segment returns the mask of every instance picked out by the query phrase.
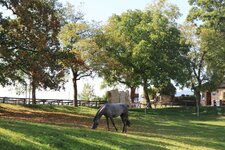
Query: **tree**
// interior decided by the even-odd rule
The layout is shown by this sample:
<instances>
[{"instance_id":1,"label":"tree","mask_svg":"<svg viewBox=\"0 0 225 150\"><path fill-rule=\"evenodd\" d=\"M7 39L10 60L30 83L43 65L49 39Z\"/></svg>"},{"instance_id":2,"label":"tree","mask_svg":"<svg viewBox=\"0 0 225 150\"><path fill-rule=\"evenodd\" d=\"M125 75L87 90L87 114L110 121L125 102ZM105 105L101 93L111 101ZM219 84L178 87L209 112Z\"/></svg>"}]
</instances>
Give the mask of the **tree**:
<instances>
[{"instance_id":1,"label":"tree","mask_svg":"<svg viewBox=\"0 0 225 150\"><path fill-rule=\"evenodd\" d=\"M187 20L193 22L197 25L202 27L211 28L212 28L219 32L225 32L225 17L223 16L225 9L225 4L223 0L217 0L213 1L207 0L201 1L203 0L189 0L189 3L192 7L188 15ZM202 23L197 23L198 20L202 21Z\"/></svg>"},{"instance_id":2,"label":"tree","mask_svg":"<svg viewBox=\"0 0 225 150\"><path fill-rule=\"evenodd\" d=\"M108 68L112 72L119 72L118 76L125 80L135 84L136 85L143 85L145 97L148 103L151 103L148 94L148 88L152 85L158 85L170 81L171 79L179 83L183 83L187 80L185 74L189 73L184 66L188 65L188 61L185 57L189 49L181 35L174 21L177 15L176 7L165 7L167 6L164 0L157 2L157 7L150 7L153 9L147 9L143 11L137 10L130 10L119 15L114 15L109 19L108 23L104 28L97 43L101 49L106 51L107 56L112 58L118 65L113 68L102 67L107 70ZM106 72L103 77L114 77L118 82L118 77L115 78L114 74L109 74Z\"/></svg>"},{"instance_id":3,"label":"tree","mask_svg":"<svg viewBox=\"0 0 225 150\"><path fill-rule=\"evenodd\" d=\"M203 0L205 1L197 0L190 0L189 2L192 7L187 18L188 21L194 23L197 29L194 39L192 34L191 40L192 38L192 51L190 54L190 58L192 62L192 67L193 75L192 82L192 87L196 96L197 102L197 114L199 117L199 113L200 101L201 97L200 92L206 89L210 90L214 89L219 83L223 81L225 73L225 46L223 41L225 40L225 29L224 31L225 19L223 13L225 10L224 1L217 1ZM197 39L198 42L193 43Z\"/></svg>"},{"instance_id":4,"label":"tree","mask_svg":"<svg viewBox=\"0 0 225 150\"><path fill-rule=\"evenodd\" d=\"M79 9L75 9L75 6L70 3L67 1L64 7L62 8L61 12L62 22L63 20L64 24L69 23L75 23L83 21L84 20L83 16L84 18L84 13L80 10Z\"/></svg>"},{"instance_id":5,"label":"tree","mask_svg":"<svg viewBox=\"0 0 225 150\"><path fill-rule=\"evenodd\" d=\"M202 85L208 81L210 77L206 70L206 53L205 49L201 48L200 45L200 41L199 37L196 32L197 32L197 30L195 26L191 24L188 24L181 26L181 30L182 30L185 37L186 37L187 41L191 46L190 53L189 51L188 57L190 61L191 77L188 83L186 84L193 90L196 97L196 101L197 115L199 116L201 93L200 93L202 89Z\"/></svg>"},{"instance_id":6,"label":"tree","mask_svg":"<svg viewBox=\"0 0 225 150\"><path fill-rule=\"evenodd\" d=\"M134 102L135 94L136 86L137 88L140 84L140 80L137 78L139 78L134 72L131 68L126 67L113 57L111 57L111 54L101 49L99 50L98 51L97 48L92 52L92 55L95 57L92 57L92 61L94 65L92 65L93 69L97 72L99 76L104 78L104 85L110 86L114 86L118 84L123 84L127 86L127 87L131 89L131 101ZM99 37L96 41L97 43L101 42L101 39Z\"/></svg>"},{"instance_id":7,"label":"tree","mask_svg":"<svg viewBox=\"0 0 225 150\"><path fill-rule=\"evenodd\" d=\"M1 71L0 77L6 77L6 81L0 82L4 85L8 83L13 82L17 80L21 83L27 84L25 80L26 77L31 80L32 90L32 100L34 105L36 102L36 89L41 88L60 89L59 83L63 81L62 76L63 78L64 73L60 65L58 65L59 55L58 56L59 44L57 37L57 35L60 29L60 22L58 13L57 2L54 0L17 0L19 1L9 0L5 1L1 0L0 3L3 7L5 7L13 13L14 18L0 18L1 27L0 42L0 55L1 57L0 66L6 70Z\"/></svg>"},{"instance_id":8,"label":"tree","mask_svg":"<svg viewBox=\"0 0 225 150\"><path fill-rule=\"evenodd\" d=\"M107 86L115 86L118 84L123 84L127 86L127 87L131 89L131 101L134 101L134 97L136 86L137 88L140 84L138 79L139 77L134 74L134 71L132 67L125 66L125 65L120 62L117 58L112 57L113 54L105 49L105 45L108 39L106 39L104 27L98 28L100 27L96 28L95 29L95 36L93 39L95 44L93 50L92 48L91 54L93 57L91 58L92 66L93 70L97 72L97 73L100 77L104 78L104 85ZM128 59L124 59L125 64L126 63L130 63ZM107 49L109 50L109 46Z\"/></svg>"},{"instance_id":9,"label":"tree","mask_svg":"<svg viewBox=\"0 0 225 150\"><path fill-rule=\"evenodd\" d=\"M77 89L77 81L84 77L90 76L92 72L92 70L89 64L88 59L90 56L88 51L91 49L92 43L90 39L90 29L88 25L84 23L67 23L61 30L59 37L62 43L63 47L63 51L64 59L62 60L62 64L71 71L73 78L74 100L74 101L73 105L77 107L78 106L77 99L78 92Z\"/></svg>"},{"instance_id":10,"label":"tree","mask_svg":"<svg viewBox=\"0 0 225 150\"><path fill-rule=\"evenodd\" d=\"M74 7L74 6L67 2L66 7L64 7L62 12L64 25L61 30L58 36L61 42L62 46L62 53L63 58L61 62L66 70L72 74L72 79L74 94L74 99L73 104L76 108L78 106L77 95L78 97L77 82L77 81L84 77L91 76L92 74L92 70L90 58L92 57L90 52L93 48L95 44L91 38L93 36L95 27L93 27L89 24L83 21L83 18L84 14L80 11L76 11Z\"/></svg>"},{"instance_id":11,"label":"tree","mask_svg":"<svg viewBox=\"0 0 225 150\"><path fill-rule=\"evenodd\" d=\"M88 100L89 101L94 99L95 97L94 91L94 87L87 83L85 83L82 91L80 95L78 96L83 100Z\"/></svg>"},{"instance_id":12,"label":"tree","mask_svg":"<svg viewBox=\"0 0 225 150\"><path fill-rule=\"evenodd\" d=\"M195 24L198 28L198 34L200 37L201 41L201 45L207 51L206 55L206 59L208 68L209 69L213 72L213 78L214 82L211 83L217 84L223 80L224 79L225 69L225 61L224 63L225 57L225 46L223 41L225 40L225 19L224 15L225 9L224 5L225 5L224 1L219 0L215 1L205 0L206 1L196 0L190 0L189 2L192 7L187 18L187 20L195 23ZM201 23L196 22L200 19Z\"/></svg>"},{"instance_id":13,"label":"tree","mask_svg":"<svg viewBox=\"0 0 225 150\"><path fill-rule=\"evenodd\" d=\"M225 57L225 46L224 39L225 41L225 36L223 33L219 33L212 29L202 29L202 30L200 34L201 41L202 39L201 46L207 51L206 56L206 61L208 70L210 73L212 77L211 78L211 87L215 87L214 88L224 81L225 77L225 61L224 63Z\"/></svg>"}]
</instances>

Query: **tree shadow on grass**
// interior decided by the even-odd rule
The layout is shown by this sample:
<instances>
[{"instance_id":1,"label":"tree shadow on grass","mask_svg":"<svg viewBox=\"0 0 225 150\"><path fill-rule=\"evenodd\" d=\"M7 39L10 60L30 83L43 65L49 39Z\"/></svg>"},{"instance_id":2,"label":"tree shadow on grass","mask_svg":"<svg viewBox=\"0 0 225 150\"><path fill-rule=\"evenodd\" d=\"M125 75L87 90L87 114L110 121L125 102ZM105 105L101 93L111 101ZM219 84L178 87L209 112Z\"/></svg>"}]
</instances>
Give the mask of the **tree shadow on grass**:
<instances>
[{"instance_id":1,"label":"tree shadow on grass","mask_svg":"<svg viewBox=\"0 0 225 150\"><path fill-rule=\"evenodd\" d=\"M221 116L204 116L200 117L190 116L187 117L167 115L155 115L157 116L146 114L148 115L141 115L133 121L133 126L135 129L135 134L143 136L150 137L157 135L158 138L162 139L166 139L175 141L179 143L183 143L189 145L195 146L199 146L216 149L224 149L225 145L225 139L224 135L225 131L225 122L220 125L209 124L214 122L221 121ZM222 118L224 121L225 119ZM145 131L148 130L148 132ZM150 127L147 126L149 125Z\"/></svg>"},{"instance_id":2,"label":"tree shadow on grass","mask_svg":"<svg viewBox=\"0 0 225 150\"><path fill-rule=\"evenodd\" d=\"M34 123L29 123L21 121L11 121L1 120L0 127L6 130L9 130L15 134L21 134L27 139L23 145L18 145L22 148L29 148L31 143L35 142L40 144L35 148L40 149L46 149L47 146L50 149L65 149L69 150L76 149L105 149L103 150L112 149L134 149L138 148L145 149L162 149L160 150L167 149L160 146L160 142L153 141L149 140L141 140L134 138L127 138L125 134L121 134L112 132L107 132L97 131L81 128L71 128L53 125L40 124ZM11 144L11 149L20 149L17 144ZM8 148L4 145L3 150Z\"/></svg>"},{"instance_id":3,"label":"tree shadow on grass","mask_svg":"<svg viewBox=\"0 0 225 150\"><path fill-rule=\"evenodd\" d=\"M9 141L9 139L1 135L0 142L0 146L1 148L0 149L3 150L29 150L32 148L29 146L17 145L15 142ZM32 147L33 150L36 150L37 148Z\"/></svg>"},{"instance_id":4,"label":"tree shadow on grass","mask_svg":"<svg viewBox=\"0 0 225 150\"><path fill-rule=\"evenodd\" d=\"M152 109L147 109L147 114L165 116L187 116L185 117L192 116L196 116L196 107L167 107L169 108ZM200 116L225 116L225 106L218 107L214 107L209 106L205 107L201 107L200 110ZM130 112L137 112L143 114L145 114L145 109L130 109Z\"/></svg>"},{"instance_id":5,"label":"tree shadow on grass","mask_svg":"<svg viewBox=\"0 0 225 150\"><path fill-rule=\"evenodd\" d=\"M9 119L14 120L21 120L33 122L57 124L61 124L67 126L65 125L72 126L79 126L77 127L86 126L90 126L92 121L93 115L89 114L85 114L69 113L64 113L59 111L55 112L43 111L34 111L34 109L25 109L17 106L16 108L11 108L10 106L8 107L4 107L0 108L0 117ZM17 107L21 109L16 109Z\"/></svg>"}]
</instances>

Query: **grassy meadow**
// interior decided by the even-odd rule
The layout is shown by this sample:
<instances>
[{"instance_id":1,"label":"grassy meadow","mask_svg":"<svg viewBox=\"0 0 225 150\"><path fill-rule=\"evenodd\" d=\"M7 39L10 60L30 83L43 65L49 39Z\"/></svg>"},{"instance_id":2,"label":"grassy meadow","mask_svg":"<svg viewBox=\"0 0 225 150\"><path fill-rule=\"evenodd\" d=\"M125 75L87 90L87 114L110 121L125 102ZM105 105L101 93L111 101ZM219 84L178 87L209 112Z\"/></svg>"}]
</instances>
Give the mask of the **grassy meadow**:
<instances>
[{"instance_id":1,"label":"grassy meadow","mask_svg":"<svg viewBox=\"0 0 225 150\"><path fill-rule=\"evenodd\" d=\"M115 119L116 125L119 129L119 133L115 131L111 124L111 131L106 131L106 121L104 117L102 117L99 127L95 130L90 129L92 121L97 109L84 107L75 108L67 106L50 106L46 105L28 106L4 104L0 104L0 150L37 150L41 149L46 150L91 150L95 149L112 150L116 149L121 150L125 149L134 150L162 150L173 149L210 150L225 150L225 107L208 107L202 108L200 117L196 117L195 110L193 107L181 108L177 107L171 108L164 108L149 110L145 113L144 109L133 109L129 111L131 126L126 134L121 133L122 125L120 118Z\"/></svg>"}]
</instances>

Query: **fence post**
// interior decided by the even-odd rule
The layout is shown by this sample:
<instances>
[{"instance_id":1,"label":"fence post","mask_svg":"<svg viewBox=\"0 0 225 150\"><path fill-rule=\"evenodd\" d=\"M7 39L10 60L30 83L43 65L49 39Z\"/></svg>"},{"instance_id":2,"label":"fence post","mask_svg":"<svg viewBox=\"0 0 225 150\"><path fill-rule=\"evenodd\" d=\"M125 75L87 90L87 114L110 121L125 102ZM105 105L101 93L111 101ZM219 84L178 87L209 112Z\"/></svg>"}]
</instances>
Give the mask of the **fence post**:
<instances>
[{"instance_id":1,"label":"fence post","mask_svg":"<svg viewBox=\"0 0 225 150\"><path fill-rule=\"evenodd\" d=\"M3 97L3 103L5 103L6 99L6 97Z\"/></svg>"}]
</instances>

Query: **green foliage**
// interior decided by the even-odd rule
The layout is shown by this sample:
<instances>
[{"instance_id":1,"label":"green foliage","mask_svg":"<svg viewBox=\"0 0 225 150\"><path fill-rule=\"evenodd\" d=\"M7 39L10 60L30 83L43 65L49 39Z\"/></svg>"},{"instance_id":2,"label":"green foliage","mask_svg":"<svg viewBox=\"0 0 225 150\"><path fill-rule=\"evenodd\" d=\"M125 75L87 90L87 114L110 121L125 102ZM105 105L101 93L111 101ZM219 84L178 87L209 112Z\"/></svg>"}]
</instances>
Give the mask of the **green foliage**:
<instances>
[{"instance_id":1,"label":"green foliage","mask_svg":"<svg viewBox=\"0 0 225 150\"><path fill-rule=\"evenodd\" d=\"M79 79L81 75L82 76L86 76L90 74L90 68L88 65L88 51L90 48L90 40L88 36L89 36L90 29L87 24L83 23L67 23L61 30L61 31L58 36L63 46L62 53L64 56L64 58L61 63L66 67L72 70L78 74L75 78Z\"/></svg>"},{"instance_id":2,"label":"green foliage","mask_svg":"<svg viewBox=\"0 0 225 150\"><path fill-rule=\"evenodd\" d=\"M80 10L79 9L74 7L74 5L73 5L67 1L64 7L63 7L61 11L62 11L62 16L64 23L72 23L70 22L76 23L82 21L83 21L84 13Z\"/></svg>"},{"instance_id":3,"label":"green foliage","mask_svg":"<svg viewBox=\"0 0 225 150\"><path fill-rule=\"evenodd\" d=\"M209 90L215 90L219 83L223 82L225 75L225 50L224 52L225 47L224 42L225 36L224 27L225 23L224 14L225 10L223 1L198 0L189 0L189 2L192 7L187 18L187 20L194 23L197 28L193 30L194 27L189 28L190 34L187 34L190 40L192 40L191 45L192 43L192 50L189 56L191 61L192 75L191 85L193 89L197 99L197 110L199 110L200 100L201 98L200 91Z\"/></svg>"},{"instance_id":4,"label":"green foliage","mask_svg":"<svg viewBox=\"0 0 225 150\"><path fill-rule=\"evenodd\" d=\"M159 1L156 5L157 7L152 6L151 9L147 9L143 11L139 10L129 10L119 15L114 15L109 18L108 24L104 26L103 31L97 38L97 44L107 57L99 57L102 58L106 58L103 67L99 68L100 76L104 76L107 81L115 81L126 84L130 87L136 87L139 85L143 85L146 92L149 85L158 85L170 81L171 79L180 84L184 84L188 76L185 76L189 73L185 66L190 65L186 57L189 47L185 44L185 40L182 36L178 28L174 19L177 13L176 9L170 5L169 6L163 1Z\"/></svg>"},{"instance_id":5,"label":"green foliage","mask_svg":"<svg viewBox=\"0 0 225 150\"><path fill-rule=\"evenodd\" d=\"M225 19L223 14L225 13L224 1L196 0L190 0L189 2L192 6L192 8L189 13L187 20L190 21L194 22L199 26L198 29L198 33L200 37L201 41L201 47L207 52L206 56L206 60L208 68L212 75L212 84L217 84L223 80L224 79L225 69L225 61L224 63L225 57L225 46L223 41L225 40ZM200 23L197 22L200 21Z\"/></svg>"},{"instance_id":6,"label":"green foliage","mask_svg":"<svg viewBox=\"0 0 225 150\"><path fill-rule=\"evenodd\" d=\"M52 0L29 0L18 1L8 0L6 1L0 1L0 5L11 11L13 14L13 18L0 18L0 28L1 32L0 37L0 65L2 69L0 73L0 77L4 81L0 84L8 84L17 80L23 84L27 82L26 78L27 79L31 80L32 84L33 94L33 98L35 101L35 92L36 88L47 88L56 89L60 88L59 83L63 81L63 71L60 65L58 65L58 58L59 43L57 37L57 35L60 29L60 22L58 14L57 2Z\"/></svg>"},{"instance_id":7,"label":"green foliage","mask_svg":"<svg viewBox=\"0 0 225 150\"><path fill-rule=\"evenodd\" d=\"M182 26L181 25L181 29L183 34L186 38L188 43L190 44L191 48L190 52L188 54L188 58L190 61L190 66L192 74L190 74L191 76L190 80L188 84L191 88L199 88L197 89L201 90L201 84L202 84L209 80L210 76L206 70L207 70L207 65L205 59L207 51L203 48L201 46L201 41L197 33L197 28L192 24L191 24L188 23Z\"/></svg>"},{"instance_id":8,"label":"green foliage","mask_svg":"<svg viewBox=\"0 0 225 150\"><path fill-rule=\"evenodd\" d=\"M225 61L224 63L225 57L225 45L223 41L225 40L225 34L216 32L215 30L209 29L202 29L200 35L202 41L201 46L204 47L207 52L206 57L206 61L209 73L210 73L212 77L210 82L211 82L212 85L214 85L214 89L219 84L225 79Z\"/></svg>"},{"instance_id":9,"label":"green foliage","mask_svg":"<svg viewBox=\"0 0 225 150\"><path fill-rule=\"evenodd\" d=\"M200 24L196 22L198 21L202 21L203 22L201 25L202 27L211 28L221 32L225 32L225 19L223 15L225 11L225 4L223 0L217 0L213 1L209 0L189 0L189 3L192 7L187 18L188 21L191 21L197 23L195 24Z\"/></svg>"},{"instance_id":10,"label":"green foliage","mask_svg":"<svg viewBox=\"0 0 225 150\"><path fill-rule=\"evenodd\" d=\"M85 83L83 87L83 89L81 93L79 95L80 99L84 100L88 100L89 101L94 99L95 98L94 87L91 85L87 83Z\"/></svg>"},{"instance_id":11,"label":"green foliage","mask_svg":"<svg viewBox=\"0 0 225 150\"><path fill-rule=\"evenodd\" d=\"M90 66L90 62L89 60L91 56L90 56L89 52L92 47L92 42L90 38L90 32L91 34L90 27L85 23L69 23L65 24L61 30L61 31L58 36L61 41L62 45L62 54L63 58L61 62L61 63L65 68L70 70L72 74L73 78L74 96L74 106L77 106L77 80L79 80L84 77L89 76L90 76L92 72L92 68Z\"/></svg>"}]
</instances>

